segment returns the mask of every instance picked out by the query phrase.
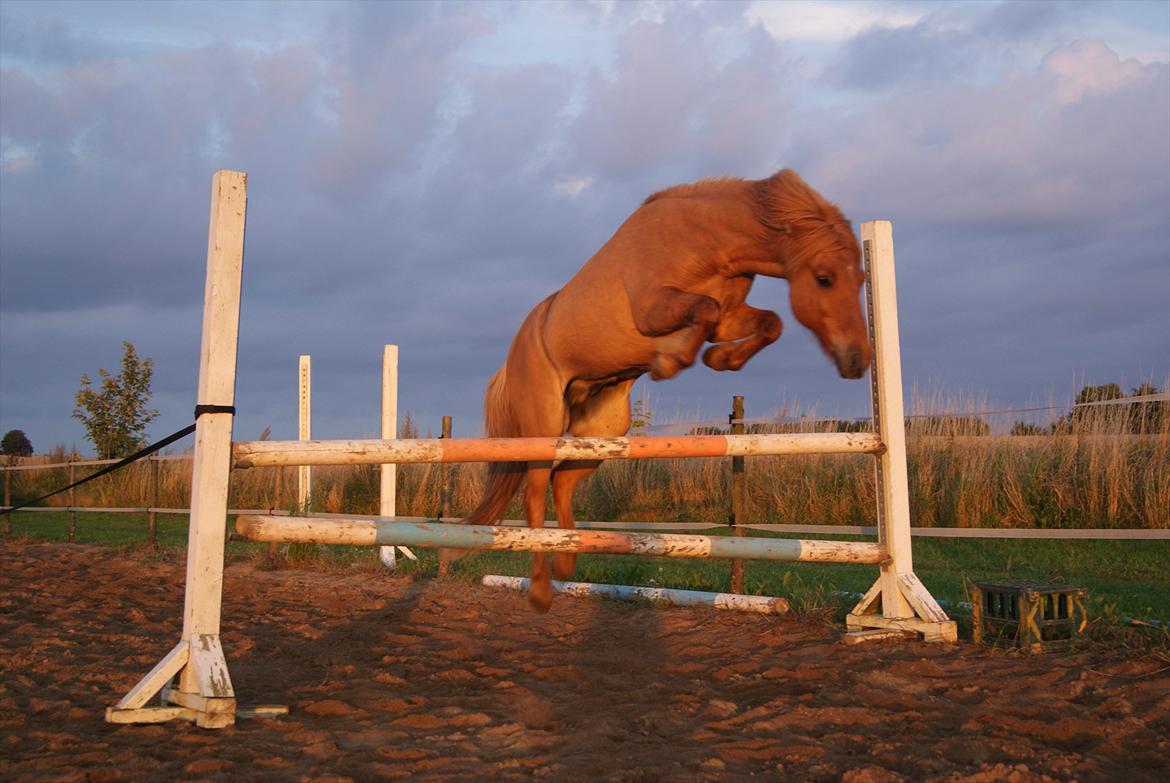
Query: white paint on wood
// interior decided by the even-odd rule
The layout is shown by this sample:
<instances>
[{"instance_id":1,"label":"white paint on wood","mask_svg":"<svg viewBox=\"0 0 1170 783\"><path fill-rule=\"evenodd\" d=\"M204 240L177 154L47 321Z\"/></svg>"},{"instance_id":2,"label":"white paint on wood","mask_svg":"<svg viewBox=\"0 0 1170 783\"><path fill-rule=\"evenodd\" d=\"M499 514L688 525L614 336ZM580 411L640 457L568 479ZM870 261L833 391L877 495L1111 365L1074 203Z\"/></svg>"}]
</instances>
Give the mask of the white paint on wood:
<instances>
[{"instance_id":1,"label":"white paint on wood","mask_svg":"<svg viewBox=\"0 0 1170 783\"><path fill-rule=\"evenodd\" d=\"M198 693L209 698L229 698L235 696L226 662L218 635L200 634L190 638L190 662L198 680Z\"/></svg>"}]
</instances>

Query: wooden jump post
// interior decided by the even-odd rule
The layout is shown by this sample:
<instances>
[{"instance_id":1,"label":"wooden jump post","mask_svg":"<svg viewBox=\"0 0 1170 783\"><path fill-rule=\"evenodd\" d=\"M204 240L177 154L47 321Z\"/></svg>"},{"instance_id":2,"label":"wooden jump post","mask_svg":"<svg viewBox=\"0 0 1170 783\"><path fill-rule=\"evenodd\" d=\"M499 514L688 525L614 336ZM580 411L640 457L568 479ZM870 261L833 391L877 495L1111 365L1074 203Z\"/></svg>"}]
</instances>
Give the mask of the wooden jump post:
<instances>
[{"instance_id":1,"label":"wooden jump post","mask_svg":"<svg viewBox=\"0 0 1170 783\"><path fill-rule=\"evenodd\" d=\"M878 502L876 543L621 533L607 531L511 528L400 522L392 519L358 520L242 515L237 528L252 539L393 546L427 546L543 552L624 553L672 557L737 558L878 564L879 578L846 619L853 640L915 633L930 641L954 641L956 627L914 574L912 562L891 224L885 221L863 223L861 233L867 276L867 304L875 359L871 372L876 433L835 433L642 437L305 441L231 442L246 196L246 175L223 170L214 175L198 398L199 410L195 444L183 631L178 644L105 716L109 722L156 722L183 717L211 729L232 724L238 711L219 636L229 471L255 466L707 457L828 453L869 453L877 458ZM145 706L160 692L164 706Z\"/></svg>"},{"instance_id":2,"label":"wooden jump post","mask_svg":"<svg viewBox=\"0 0 1170 783\"><path fill-rule=\"evenodd\" d=\"M117 705L106 710L107 722L156 722L177 718L193 719L200 727L217 728L234 723L237 704L219 638L232 430L238 330L246 205L246 174L221 170L213 176L197 406L215 406L219 411L202 413L196 422L183 626L179 642ZM165 690L162 707L146 707L150 699ZM170 687L177 675L177 687Z\"/></svg>"}]
</instances>

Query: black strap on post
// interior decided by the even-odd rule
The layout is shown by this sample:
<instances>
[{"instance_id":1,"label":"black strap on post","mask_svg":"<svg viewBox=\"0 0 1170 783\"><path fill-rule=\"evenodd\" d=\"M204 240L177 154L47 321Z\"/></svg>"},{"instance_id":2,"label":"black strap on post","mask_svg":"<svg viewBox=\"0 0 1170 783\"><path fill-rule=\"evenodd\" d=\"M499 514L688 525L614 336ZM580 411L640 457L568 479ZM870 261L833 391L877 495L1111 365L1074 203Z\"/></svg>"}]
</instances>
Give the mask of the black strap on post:
<instances>
[{"instance_id":1,"label":"black strap on post","mask_svg":"<svg viewBox=\"0 0 1170 783\"><path fill-rule=\"evenodd\" d=\"M202 404L195 407L194 413L195 419L206 413L224 413L235 414L236 410L234 406L226 405Z\"/></svg>"},{"instance_id":2,"label":"black strap on post","mask_svg":"<svg viewBox=\"0 0 1170 783\"><path fill-rule=\"evenodd\" d=\"M193 423L157 442L113 464L109 465L82 479L33 500L28 501L6 509L2 513L9 514L18 510L38 503L49 498L99 478L156 452L176 441L182 439L196 430L196 424ZM224 413L235 414L235 407L223 405L197 405L194 413L196 419L206 413Z\"/></svg>"}]
</instances>

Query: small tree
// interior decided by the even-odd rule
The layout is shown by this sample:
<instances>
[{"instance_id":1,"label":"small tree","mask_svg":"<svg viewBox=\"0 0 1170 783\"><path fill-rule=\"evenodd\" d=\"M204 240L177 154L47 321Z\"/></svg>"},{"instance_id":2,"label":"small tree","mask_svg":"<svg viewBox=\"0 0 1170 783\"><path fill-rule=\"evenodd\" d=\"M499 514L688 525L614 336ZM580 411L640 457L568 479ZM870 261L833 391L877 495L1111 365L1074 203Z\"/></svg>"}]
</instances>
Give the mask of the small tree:
<instances>
[{"instance_id":1,"label":"small tree","mask_svg":"<svg viewBox=\"0 0 1170 783\"><path fill-rule=\"evenodd\" d=\"M80 379L81 387L75 397L76 407L72 415L81 421L87 430L87 438L94 444L99 458L104 459L125 456L145 445L145 426L159 416L158 411L146 407L150 399L153 362L150 358L139 359L133 344L123 341L122 371L115 376L100 368L100 387L95 390L88 375L83 373Z\"/></svg>"},{"instance_id":2,"label":"small tree","mask_svg":"<svg viewBox=\"0 0 1170 783\"><path fill-rule=\"evenodd\" d=\"M1163 400L1153 400L1134 403L1130 405L1130 431L1137 433L1160 433L1170 418L1170 402ZM1131 389L1130 397L1141 397L1157 395L1161 393L1157 387L1145 381L1137 387Z\"/></svg>"},{"instance_id":3,"label":"small tree","mask_svg":"<svg viewBox=\"0 0 1170 783\"><path fill-rule=\"evenodd\" d=\"M1045 434L1044 428L1038 425L1020 420L1017 420L1011 428L1010 435L1015 436L1035 436Z\"/></svg>"},{"instance_id":4,"label":"small tree","mask_svg":"<svg viewBox=\"0 0 1170 783\"><path fill-rule=\"evenodd\" d=\"M8 456L27 457L33 455L33 448L31 443L26 435L22 430L16 429L7 432L0 443L0 454Z\"/></svg>"},{"instance_id":5,"label":"small tree","mask_svg":"<svg viewBox=\"0 0 1170 783\"><path fill-rule=\"evenodd\" d=\"M637 430L651 426L654 416L653 412L650 407L647 396L644 394L638 399L634 400L631 406L631 416L630 429Z\"/></svg>"}]
</instances>

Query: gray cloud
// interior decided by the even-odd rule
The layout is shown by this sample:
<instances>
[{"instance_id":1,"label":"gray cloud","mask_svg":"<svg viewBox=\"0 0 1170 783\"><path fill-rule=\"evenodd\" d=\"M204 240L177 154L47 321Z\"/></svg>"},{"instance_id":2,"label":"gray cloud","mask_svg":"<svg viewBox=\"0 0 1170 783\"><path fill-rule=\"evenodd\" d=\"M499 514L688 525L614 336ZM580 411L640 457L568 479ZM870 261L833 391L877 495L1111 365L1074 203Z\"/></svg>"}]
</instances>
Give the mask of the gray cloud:
<instances>
[{"instance_id":1,"label":"gray cloud","mask_svg":"<svg viewBox=\"0 0 1170 783\"><path fill-rule=\"evenodd\" d=\"M979 75L980 70L998 73L1022 51L1036 47L1039 37L1058 35L1080 15L1083 4L1052 0L1044 2L979 3L963 7L952 4L928 4L929 13L913 25L904 27L876 27L858 34L843 45L839 60L828 69L827 78L845 87L866 90L881 90L915 84L945 84Z\"/></svg>"},{"instance_id":2,"label":"gray cloud","mask_svg":"<svg viewBox=\"0 0 1170 783\"><path fill-rule=\"evenodd\" d=\"M761 27L749 27L740 16L716 25L670 8L661 22L638 20L615 41L615 59L608 70L595 70L586 77L585 105L573 128L574 161L585 171L618 182L641 178L642 187L657 187L645 182L646 175L691 178L705 175L760 170L780 158L791 78L779 47Z\"/></svg>"}]
</instances>

